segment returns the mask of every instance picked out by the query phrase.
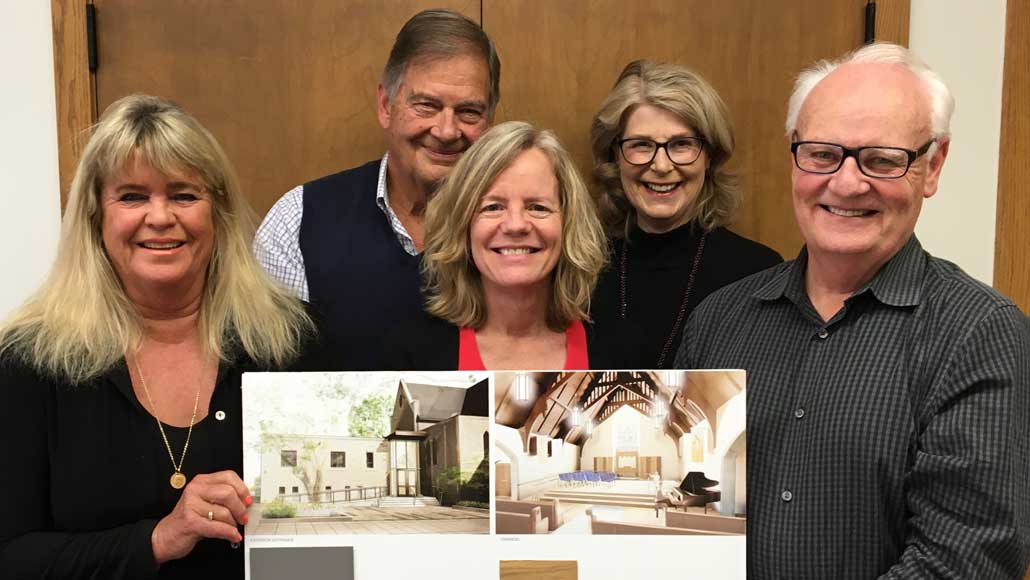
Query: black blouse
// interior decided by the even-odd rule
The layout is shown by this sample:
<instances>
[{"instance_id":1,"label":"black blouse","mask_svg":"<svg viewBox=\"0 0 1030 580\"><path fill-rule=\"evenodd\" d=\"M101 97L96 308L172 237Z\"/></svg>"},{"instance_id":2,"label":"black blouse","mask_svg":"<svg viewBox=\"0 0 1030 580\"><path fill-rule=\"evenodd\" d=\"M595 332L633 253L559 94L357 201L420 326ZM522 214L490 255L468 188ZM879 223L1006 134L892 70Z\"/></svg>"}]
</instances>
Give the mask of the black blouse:
<instances>
[{"instance_id":1,"label":"black blouse","mask_svg":"<svg viewBox=\"0 0 1030 580\"><path fill-rule=\"evenodd\" d=\"M682 322L678 328L674 327L701 236L701 228L692 222L672 231L661 234L650 234L636 227L631 230L628 245L625 239L615 240L609 265L600 278L592 300L591 311L597 348L606 352L622 352L630 368L650 369L659 368L657 364L665 344L672 334L672 339L662 367L671 368L682 338L682 330L691 311L711 293L726 285L782 262L781 256L770 248L742 237L724 228L716 228L708 234ZM621 316L623 285L625 289L625 320ZM625 273L620 272L625 257Z\"/></svg>"},{"instance_id":2,"label":"black blouse","mask_svg":"<svg viewBox=\"0 0 1030 580\"><path fill-rule=\"evenodd\" d=\"M5 442L7 463L0 473L0 569L5 578L243 578L243 549L222 540L202 540L186 558L165 563L158 569L153 558L150 536L157 521L172 511L182 493L168 484L173 469L155 419L144 409L134 394L125 361L88 385L71 385L47 378L24 365L8 360L0 363L0 440ZM249 365L221 365L206 417L194 426L183 468L186 477L230 469L242 475L241 374ZM177 461L182 450L187 429L164 426Z\"/></svg>"}]
</instances>

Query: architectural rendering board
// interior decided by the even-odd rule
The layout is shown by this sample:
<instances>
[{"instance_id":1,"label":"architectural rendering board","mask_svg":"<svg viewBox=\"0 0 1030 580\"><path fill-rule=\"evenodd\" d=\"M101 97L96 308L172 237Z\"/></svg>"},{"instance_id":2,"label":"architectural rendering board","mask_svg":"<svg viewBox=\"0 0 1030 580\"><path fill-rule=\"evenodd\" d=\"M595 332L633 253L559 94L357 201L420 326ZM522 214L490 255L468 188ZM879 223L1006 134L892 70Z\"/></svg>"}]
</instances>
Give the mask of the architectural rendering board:
<instances>
[{"instance_id":1,"label":"architectural rendering board","mask_svg":"<svg viewBox=\"0 0 1030 580\"><path fill-rule=\"evenodd\" d=\"M746 530L746 489L745 380L744 371L607 371L599 372L496 372L494 408L495 473L494 480L496 533L500 534L743 535Z\"/></svg>"},{"instance_id":2,"label":"architectural rendering board","mask_svg":"<svg viewBox=\"0 0 1030 580\"><path fill-rule=\"evenodd\" d=\"M354 579L396 577L409 573L452 580L495 578L500 560L575 560L591 578L637 578L640 574L689 571L715 578L743 578L746 511L745 384L743 371L600 371L592 372L423 372L247 373L243 379L244 479L255 497L245 531L248 577L257 578L270 557L304 547L352 547Z\"/></svg>"}]
</instances>

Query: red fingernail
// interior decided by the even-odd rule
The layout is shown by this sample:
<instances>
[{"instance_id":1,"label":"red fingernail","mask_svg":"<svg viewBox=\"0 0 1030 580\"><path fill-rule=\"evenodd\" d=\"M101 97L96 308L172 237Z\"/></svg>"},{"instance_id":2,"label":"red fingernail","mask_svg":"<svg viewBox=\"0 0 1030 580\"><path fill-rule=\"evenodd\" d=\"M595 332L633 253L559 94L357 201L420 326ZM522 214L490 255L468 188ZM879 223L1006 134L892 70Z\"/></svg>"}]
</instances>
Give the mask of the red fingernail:
<instances>
[{"instance_id":1,"label":"red fingernail","mask_svg":"<svg viewBox=\"0 0 1030 580\"><path fill-rule=\"evenodd\" d=\"M248 495L245 500L246 505L249 506L253 504L253 497Z\"/></svg>"},{"instance_id":2,"label":"red fingernail","mask_svg":"<svg viewBox=\"0 0 1030 580\"><path fill-rule=\"evenodd\" d=\"M246 525L249 521L249 515L245 514L242 519L244 525Z\"/></svg>"}]
</instances>

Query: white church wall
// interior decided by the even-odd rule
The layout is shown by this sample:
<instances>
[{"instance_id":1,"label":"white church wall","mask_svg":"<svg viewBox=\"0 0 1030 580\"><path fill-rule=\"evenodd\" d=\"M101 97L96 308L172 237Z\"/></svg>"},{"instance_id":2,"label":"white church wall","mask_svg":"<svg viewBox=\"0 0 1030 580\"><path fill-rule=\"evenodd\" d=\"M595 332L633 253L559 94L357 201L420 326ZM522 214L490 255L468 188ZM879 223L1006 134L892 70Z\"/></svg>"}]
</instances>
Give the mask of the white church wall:
<instances>
[{"instance_id":1,"label":"white church wall","mask_svg":"<svg viewBox=\"0 0 1030 580\"><path fill-rule=\"evenodd\" d=\"M738 458L744 453L741 438L745 434L746 424L746 394L742 391L729 400L716 411L717 423L714 452L706 460L705 476L720 481L719 489L722 493L722 501L717 505L721 514L731 516L743 511L736 501L742 488L746 490L745 478L739 477Z\"/></svg>"},{"instance_id":2,"label":"white church wall","mask_svg":"<svg viewBox=\"0 0 1030 580\"><path fill-rule=\"evenodd\" d=\"M736 464L736 479L737 483L735 500L737 513L747 513L746 490L747 490L746 481L746 436L742 436L741 448L737 457Z\"/></svg>"},{"instance_id":3,"label":"white church wall","mask_svg":"<svg viewBox=\"0 0 1030 580\"><path fill-rule=\"evenodd\" d=\"M537 436L538 455L529 455L524 447L519 431L502 425L494 425L493 435L500 451L498 459L503 460L508 459L512 464L512 486L517 499L522 499L543 494L558 485L558 474L577 470L581 451L579 446L557 439ZM548 441L552 442L551 453L548 457Z\"/></svg>"},{"instance_id":4,"label":"white church wall","mask_svg":"<svg viewBox=\"0 0 1030 580\"><path fill-rule=\"evenodd\" d=\"M730 399L716 411L718 425L715 434L715 448L714 455L718 457L724 456L729 448L733 445L746 428L746 393L742 391Z\"/></svg>"},{"instance_id":5,"label":"white church wall","mask_svg":"<svg viewBox=\"0 0 1030 580\"><path fill-rule=\"evenodd\" d=\"M643 456L662 456L662 478L670 480L677 479L681 468L681 458L677 452L678 446L677 440L670 437L664 429L656 429L654 420L628 407L623 407L605 421L595 427L591 436L583 445L581 469L592 471L595 457L614 457L617 450L617 416L633 416L638 427L639 439L638 455Z\"/></svg>"},{"instance_id":6,"label":"white church wall","mask_svg":"<svg viewBox=\"0 0 1030 580\"><path fill-rule=\"evenodd\" d=\"M584 470L592 470L594 467L594 457L614 457L615 453L615 431L612 425L612 421L610 420L594 427L590 438L583 442L583 451L580 464L580 468Z\"/></svg>"}]
</instances>

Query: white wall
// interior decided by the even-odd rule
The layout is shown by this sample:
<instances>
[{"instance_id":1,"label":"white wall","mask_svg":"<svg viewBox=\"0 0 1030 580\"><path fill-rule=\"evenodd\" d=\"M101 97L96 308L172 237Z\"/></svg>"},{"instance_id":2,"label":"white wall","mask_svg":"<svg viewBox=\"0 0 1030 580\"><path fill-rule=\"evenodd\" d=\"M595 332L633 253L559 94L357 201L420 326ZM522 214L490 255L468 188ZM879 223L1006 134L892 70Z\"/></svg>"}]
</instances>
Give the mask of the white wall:
<instances>
[{"instance_id":1,"label":"white wall","mask_svg":"<svg viewBox=\"0 0 1030 580\"><path fill-rule=\"evenodd\" d=\"M0 287L0 319L6 318L42 281L51 264L56 251L60 216L55 100L50 2L41 0L0 0L4 17L0 29L0 54L6 55L3 88L0 92L0 125L6 132L0 142L0 261L4 280Z\"/></svg>"},{"instance_id":2,"label":"white wall","mask_svg":"<svg viewBox=\"0 0 1030 580\"><path fill-rule=\"evenodd\" d=\"M348 487L386 487L390 461L388 443L381 439L373 438L341 437L326 436L321 438L285 438L280 445L261 453L261 494L258 501L265 504L278 496L278 487L283 486L286 494L294 493L291 488L297 487L300 494L309 492L291 467L281 465L281 450L292 450L297 452L298 462L311 473L316 466L321 468L323 478L319 491L324 491L327 485L334 490L342 490ZM344 468L331 468L330 456L333 451L346 452ZM318 444L312 460L305 460L305 441ZM368 452L374 453L374 468L367 467L366 456Z\"/></svg>"},{"instance_id":3,"label":"white wall","mask_svg":"<svg viewBox=\"0 0 1030 580\"><path fill-rule=\"evenodd\" d=\"M681 462L677 453L679 442L668 435L665 430L654 429L655 420L647 417L625 405L606 420L595 427L589 439L584 442L581 458L581 469L594 470L594 457L615 457L617 450L617 416L627 416L637 422L639 431L638 456L658 456L662 458L661 475L662 480L680 480Z\"/></svg>"},{"instance_id":4,"label":"white wall","mask_svg":"<svg viewBox=\"0 0 1030 580\"><path fill-rule=\"evenodd\" d=\"M577 470L579 461L580 446L557 439L558 445L556 453L552 457L547 456L547 438L540 436L538 442L538 454L534 456L529 455L524 447L520 432L510 427L494 424L492 432L492 437L497 448L493 460L510 461L512 465L511 472L514 499L523 499L538 496L558 485L558 474Z\"/></svg>"},{"instance_id":5,"label":"white wall","mask_svg":"<svg viewBox=\"0 0 1030 580\"><path fill-rule=\"evenodd\" d=\"M723 515L732 516L738 513L744 513L744 506L737 506L737 498L744 495L746 503L746 476L740 464L741 454L746 454L741 438L745 435L746 421L746 392L740 392L717 410L717 432L715 438L715 449L710 460L706 461L708 467L705 471L710 478L712 473L718 473L715 479L719 480L723 499L719 503L718 509Z\"/></svg>"},{"instance_id":6,"label":"white wall","mask_svg":"<svg viewBox=\"0 0 1030 580\"><path fill-rule=\"evenodd\" d=\"M954 140L938 194L926 203L916 232L929 251L953 261L987 284L992 281L1005 12L1005 0L911 0L910 46L942 74L956 95L958 105L952 128ZM4 273L4 283L0 285L0 318L6 316L40 283L55 254L59 224L59 195L50 6L46 1L0 0L5 17L0 25L0 49L8 56L4 91L0 92L0 123L8 132L0 144L0 259Z\"/></svg>"},{"instance_id":7,"label":"white wall","mask_svg":"<svg viewBox=\"0 0 1030 580\"><path fill-rule=\"evenodd\" d=\"M923 246L933 254L953 261L975 277L988 284L993 282L993 273L997 192L1006 0L911 0L910 47L940 73L958 101L952 124L953 141L944 169L938 193L925 203L916 231Z\"/></svg>"}]
</instances>

